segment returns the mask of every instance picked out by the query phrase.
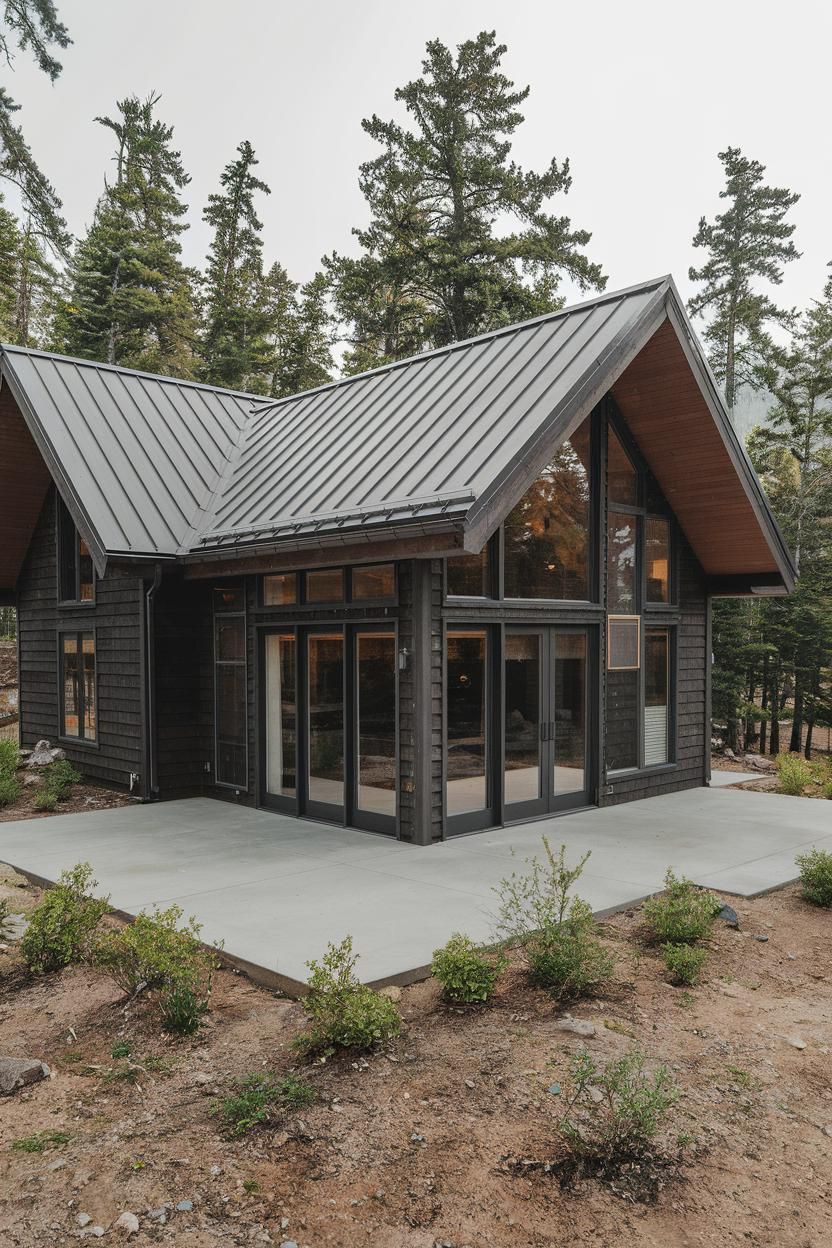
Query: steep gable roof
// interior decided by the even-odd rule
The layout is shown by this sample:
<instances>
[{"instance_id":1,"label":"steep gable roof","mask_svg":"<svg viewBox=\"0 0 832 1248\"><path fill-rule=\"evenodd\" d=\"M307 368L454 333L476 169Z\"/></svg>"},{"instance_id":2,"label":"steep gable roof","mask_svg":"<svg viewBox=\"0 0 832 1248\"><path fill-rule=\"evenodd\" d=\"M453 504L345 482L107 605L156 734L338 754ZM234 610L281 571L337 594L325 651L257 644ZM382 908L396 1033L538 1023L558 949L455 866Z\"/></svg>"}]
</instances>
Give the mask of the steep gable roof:
<instances>
[{"instance_id":1,"label":"steep gable roof","mask_svg":"<svg viewBox=\"0 0 832 1248\"><path fill-rule=\"evenodd\" d=\"M664 277L278 401L17 348L3 348L0 368L49 467L102 568L108 556L202 560L323 543L436 531L458 533L468 550L479 550L557 448L609 390L645 437L644 454L707 572L723 579L748 572L771 590L791 589L795 576L790 556L697 341L671 278ZM740 541L712 542L713 511L728 507ZM701 444L709 450L696 488L691 492L685 457Z\"/></svg>"}]
</instances>

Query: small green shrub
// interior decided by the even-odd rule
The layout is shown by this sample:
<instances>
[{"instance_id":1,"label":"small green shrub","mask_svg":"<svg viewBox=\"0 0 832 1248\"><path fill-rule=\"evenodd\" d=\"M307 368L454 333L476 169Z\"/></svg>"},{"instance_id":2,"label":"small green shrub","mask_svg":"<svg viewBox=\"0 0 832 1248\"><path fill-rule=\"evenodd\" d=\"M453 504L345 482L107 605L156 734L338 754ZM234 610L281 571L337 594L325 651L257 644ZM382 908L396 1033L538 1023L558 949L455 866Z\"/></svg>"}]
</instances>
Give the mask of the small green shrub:
<instances>
[{"instance_id":1,"label":"small green shrub","mask_svg":"<svg viewBox=\"0 0 832 1248\"><path fill-rule=\"evenodd\" d=\"M212 1112L221 1119L226 1132L233 1136L239 1136L269 1120L277 1108L297 1109L313 1103L316 1098L315 1089L292 1074L279 1079L268 1073L251 1075L239 1081L239 1093L214 1104Z\"/></svg>"},{"instance_id":2,"label":"small green shrub","mask_svg":"<svg viewBox=\"0 0 832 1248\"><path fill-rule=\"evenodd\" d=\"M528 862L529 871L523 875L513 874L495 889L500 900L497 929L502 938L520 946L533 980L561 999L573 999L590 992L611 977L614 969L614 959L597 938L597 929L591 908L583 899L569 896L588 859L588 853L573 867L567 867L565 859L566 847L562 845L556 857L544 835L545 864L536 858Z\"/></svg>"},{"instance_id":3,"label":"small green shrub","mask_svg":"<svg viewBox=\"0 0 832 1248\"><path fill-rule=\"evenodd\" d=\"M309 991L303 1002L310 1021L310 1031L297 1039L297 1046L309 1052L328 1053L344 1048L367 1049L398 1034L401 1022L397 1009L391 1000L361 983L353 972L358 958L352 954L352 938L348 936L338 945L330 943L321 961L313 960L306 964L310 968Z\"/></svg>"},{"instance_id":4,"label":"small green shrub","mask_svg":"<svg viewBox=\"0 0 832 1248\"><path fill-rule=\"evenodd\" d=\"M89 863L82 863L62 873L56 885L45 893L40 903L29 913L29 924L20 945L22 956L31 970L40 973L58 970L74 962L85 960L89 955L95 931L102 917L110 910L109 898L94 898L91 893L97 886Z\"/></svg>"},{"instance_id":5,"label":"small green shrub","mask_svg":"<svg viewBox=\"0 0 832 1248\"><path fill-rule=\"evenodd\" d=\"M798 796L802 795L804 789L812 780L812 771L799 756L781 752L776 759L781 792L785 794Z\"/></svg>"},{"instance_id":6,"label":"small green shrub","mask_svg":"<svg viewBox=\"0 0 832 1248\"><path fill-rule=\"evenodd\" d=\"M160 1006L163 1030L182 1036L193 1035L198 1031L209 1008L208 999L199 995L194 989L188 986L178 985L163 992L160 997Z\"/></svg>"},{"instance_id":7,"label":"small green shrub","mask_svg":"<svg viewBox=\"0 0 832 1248\"><path fill-rule=\"evenodd\" d=\"M80 772L67 760L58 760L45 767L42 774L44 783L40 792L54 797L56 803L68 798L74 785L82 779Z\"/></svg>"},{"instance_id":8,"label":"small green shrub","mask_svg":"<svg viewBox=\"0 0 832 1248\"><path fill-rule=\"evenodd\" d=\"M611 1179L623 1169L648 1158L657 1135L680 1094L666 1066L660 1066L651 1074L646 1071L644 1055L635 1050L599 1069L591 1055L584 1051L575 1056L571 1074L571 1090L560 1126L573 1161L581 1168Z\"/></svg>"},{"instance_id":9,"label":"small green shrub","mask_svg":"<svg viewBox=\"0 0 832 1248\"><path fill-rule=\"evenodd\" d=\"M128 1058L131 1053L131 1045L125 1041L120 1041L113 1044L111 1054L114 1059Z\"/></svg>"},{"instance_id":10,"label":"small green shrub","mask_svg":"<svg viewBox=\"0 0 832 1248\"><path fill-rule=\"evenodd\" d=\"M13 775L19 769L21 762L20 751L18 745L15 741L8 739L4 739L0 741L0 774Z\"/></svg>"},{"instance_id":11,"label":"small green shrub","mask_svg":"<svg viewBox=\"0 0 832 1248\"><path fill-rule=\"evenodd\" d=\"M200 942L201 925L192 917L180 928L183 912L179 906L173 905L165 910L154 909L150 914L142 912L129 925L101 934L93 950L94 961L127 995L132 996L145 989L190 987L194 989L210 980L215 958Z\"/></svg>"},{"instance_id":12,"label":"small green shrub","mask_svg":"<svg viewBox=\"0 0 832 1248\"><path fill-rule=\"evenodd\" d=\"M665 879L665 892L645 902L642 908L651 939L660 944L692 944L708 935L722 904L713 894L697 888L690 880L676 877L672 869L668 869Z\"/></svg>"},{"instance_id":13,"label":"small green shrub","mask_svg":"<svg viewBox=\"0 0 832 1248\"><path fill-rule=\"evenodd\" d=\"M35 809L45 811L54 811L58 803L58 797L52 792L45 788L41 788L36 794L34 801Z\"/></svg>"},{"instance_id":14,"label":"small green shrub","mask_svg":"<svg viewBox=\"0 0 832 1248\"><path fill-rule=\"evenodd\" d=\"M455 933L444 947L434 952L431 970L434 977L441 983L444 996L450 1001L467 1004L487 1001L492 994L497 978L505 962L504 958L491 956L480 950L467 936Z\"/></svg>"},{"instance_id":15,"label":"small green shrub","mask_svg":"<svg viewBox=\"0 0 832 1248\"><path fill-rule=\"evenodd\" d=\"M61 1146L70 1142L71 1136L67 1133L56 1131L42 1131L29 1136L12 1141L11 1148L16 1151L31 1153L42 1153L51 1147Z\"/></svg>"},{"instance_id":16,"label":"small green shrub","mask_svg":"<svg viewBox=\"0 0 832 1248\"><path fill-rule=\"evenodd\" d=\"M816 905L824 907L832 907L832 853L822 850L814 849L808 853L798 856L796 860L799 869L804 898Z\"/></svg>"},{"instance_id":17,"label":"small green shrub","mask_svg":"<svg viewBox=\"0 0 832 1248\"><path fill-rule=\"evenodd\" d=\"M0 807L11 805L19 798L22 788L20 783L13 772L0 771Z\"/></svg>"},{"instance_id":18,"label":"small green shrub","mask_svg":"<svg viewBox=\"0 0 832 1248\"><path fill-rule=\"evenodd\" d=\"M666 943L662 947L663 957L666 968L672 975L677 984L691 986L698 984L704 964L707 958L707 950L689 945Z\"/></svg>"}]
</instances>

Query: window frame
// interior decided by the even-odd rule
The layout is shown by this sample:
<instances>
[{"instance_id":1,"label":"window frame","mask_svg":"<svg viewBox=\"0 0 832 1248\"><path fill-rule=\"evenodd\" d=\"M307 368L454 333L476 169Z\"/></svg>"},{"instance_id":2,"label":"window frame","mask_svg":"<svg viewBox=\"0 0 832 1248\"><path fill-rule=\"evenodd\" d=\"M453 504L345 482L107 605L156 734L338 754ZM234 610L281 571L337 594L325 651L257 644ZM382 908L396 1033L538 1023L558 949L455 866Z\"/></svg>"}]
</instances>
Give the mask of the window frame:
<instances>
[{"instance_id":1,"label":"window frame","mask_svg":"<svg viewBox=\"0 0 832 1248\"><path fill-rule=\"evenodd\" d=\"M453 595L448 592L447 569L454 556L443 559L443 604L451 606L484 606L503 605L514 610L537 609L577 610L601 606L601 560L603 496L601 470L601 449L606 433L602 405L598 405L586 419L589 423L590 442L589 465L589 511L587 557L587 577L588 597L583 599L527 598L508 597L505 592L505 516L486 543L489 554L488 571L491 593L487 595Z\"/></svg>"},{"instance_id":2,"label":"window frame","mask_svg":"<svg viewBox=\"0 0 832 1248\"><path fill-rule=\"evenodd\" d=\"M392 558L357 564L338 564L300 569L276 570L260 575L257 598L258 609L272 613L294 613L311 610L354 607L396 606L399 601L399 577L398 562ZM393 567L394 586L392 595L355 598L353 594L353 569L387 566ZM340 571L343 577L344 593L342 598L310 601L307 592L307 577L310 572L327 572ZM282 604L266 603L265 598L265 584L268 576L293 575L296 579L296 602Z\"/></svg>"},{"instance_id":3,"label":"window frame","mask_svg":"<svg viewBox=\"0 0 832 1248\"><path fill-rule=\"evenodd\" d=\"M248 620L246 584L242 582L238 585L214 585L212 591L212 651L213 687L214 785L241 793L249 791L250 745L250 731L248 685ZM243 667L243 687L245 692L244 723L245 784L233 783L219 778L219 745L220 739L218 715L219 687L217 676L219 667ZM217 643L217 619L243 618L243 660L222 660L218 658ZM242 610L218 611L216 607L216 593L225 589L239 591L242 601Z\"/></svg>"},{"instance_id":4,"label":"window frame","mask_svg":"<svg viewBox=\"0 0 832 1248\"><path fill-rule=\"evenodd\" d=\"M57 632L58 694L58 740L69 745L86 749L100 749L100 723L99 678L97 636L95 625L80 628L59 626ZM80 731L77 736L66 732L64 645L64 638L74 638L78 647L77 654L83 655L83 637L91 637L93 642L94 678L95 736L91 738L84 734L86 703L83 680L78 681L79 701L78 723Z\"/></svg>"},{"instance_id":5,"label":"window frame","mask_svg":"<svg viewBox=\"0 0 832 1248\"><path fill-rule=\"evenodd\" d=\"M88 599L81 598L81 559L80 544L83 539L69 510L61 495L56 492L56 565L57 599L58 606L62 608L90 608L96 606L97 590L97 577L90 550L92 596ZM72 573L74 585L74 597L64 597L64 572ZM72 544L72 562L67 557L70 540Z\"/></svg>"}]
</instances>

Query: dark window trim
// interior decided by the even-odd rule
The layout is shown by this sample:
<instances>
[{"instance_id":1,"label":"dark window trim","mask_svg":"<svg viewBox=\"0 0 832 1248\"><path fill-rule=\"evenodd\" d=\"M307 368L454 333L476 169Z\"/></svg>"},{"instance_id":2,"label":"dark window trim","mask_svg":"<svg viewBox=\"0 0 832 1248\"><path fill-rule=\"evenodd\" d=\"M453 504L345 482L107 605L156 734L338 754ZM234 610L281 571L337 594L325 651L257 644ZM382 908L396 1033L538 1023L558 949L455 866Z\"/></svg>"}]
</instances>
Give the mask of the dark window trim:
<instances>
[{"instance_id":1,"label":"dark window trim","mask_svg":"<svg viewBox=\"0 0 832 1248\"><path fill-rule=\"evenodd\" d=\"M442 639L442 682L443 686L442 709L442 815L443 839L454 836L500 826L502 821L501 786L497 776L496 765L502 752L501 739L502 727L499 721L499 708L502 701L502 674L498 665L503 644L496 644L496 638L503 633L498 625L480 620L443 622ZM450 633L482 630L486 635L485 686L486 709L485 714L486 750L485 761L486 805L480 810L449 814L447 806L448 758L448 640Z\"/></svg>"},{"instance_id":2,"label":"dark window trim","mask_svg":"<svg viewBox=\"0 0 832 1248\"><path fill-rule=\"evenodd\" d=\"M249 791L249 773L250 751L249 747L248 644L247 610L248 600L245 582L223 586L228 589L238 589L242 596L243 610L224 611L216 609L215 598L212 593L212 618L213 715L214 763L213 786L243 793ZM242 666L244 670L245 708L244 720L245 724L245 771L246 779L243 785L220 780L218 770L219 741L217 708L218 704L218 691L217 670L219 666ZM216 624L217 618L243 618L244 656L243 660L217 660L217 635Z\"/></svg>"},{"instance_id":3,"label":"dark window trim","mask_svg":"<svg viewBox=\"0 0 832 1248\"><path fill-rule=\"evenodd\" d=\"M88 609L96 606L97 590L97 577L90 552L92 576L92 598L83 600L80 596L80 546L81 536L68 508L59 493L56 490L56 521L55 525L56 553L57 601L59 607L71 609ZM63 579L64 547L71 537L66 530L67 525L71 526L73 546L75 596L67 599L63 595Z\"/></svg>"},{"instance_id":4,"label":"dark window trim","mask_svg":"<svg viewBox=\"0 0 832 1248\"><path fill-rule=\"evenodd\" d=\"M257 610L270 613L289 613L298 611L352 607L359 608L382 606L399 606L399 566L395 559L385 559L360 564L332 565L296 570L275 571L261 574L258 579ZM352 576L354 568L365 568L389 565L393 565L394 581L394 591L392 595L372 598L353 598ZM306 579L309 572L331 572L340 570L343 576L344 598L309 601L307 594ZM296 579L296 602L284 604L266 604L265 599L265 581L267 576L294 575Z\"/></svg>"},{"instance_id":5,"label":"dark window trim","mask_svg":"<svg viewBox=\"0 0 832 1248\"><path fill-rule=\"evenodd\" d=\"M58 671L58 729L57 738L60 743L89 750L100 750L100 709L99 686L98 643L96 627L94 623L87 627L77 628L69 628L59 623L56 643ZM94 672L95 723L96 731L95 738L91 739L82 735L75 736L65 733L65 687L63 641L64 637L75 637L81 654L81 640L84 635L91 635L93 640ZM83 699L83 688L81 688L81 706L79 716L79 727L83 728L85 706Z\"/></svg>"}]
</instances>

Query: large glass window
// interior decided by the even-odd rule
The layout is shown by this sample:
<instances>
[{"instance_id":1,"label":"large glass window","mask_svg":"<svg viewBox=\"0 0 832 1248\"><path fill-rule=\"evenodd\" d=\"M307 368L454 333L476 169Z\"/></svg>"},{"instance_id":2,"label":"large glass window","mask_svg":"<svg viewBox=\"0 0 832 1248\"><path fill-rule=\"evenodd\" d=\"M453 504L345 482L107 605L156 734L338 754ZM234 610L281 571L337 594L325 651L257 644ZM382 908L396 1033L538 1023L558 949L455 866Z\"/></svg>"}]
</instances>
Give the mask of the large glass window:
<instances>
[{"instance_id":1,"label":"large glass window","mask_svg":"<svg viewBox=\"0 0 832 1248\"><path fill-rule=\"evenodd\" d=\"M637 768L639 764L639 738L638 725L640 690L640 670L613 670L606 673L606 766L608 771Z\"/></svg>"},{"instance_id":2,"label":"large glass window","mask_svg":"<svg viewBox=\"0 0 832 1248\"><path fill-rule=\"evenodd\" d=\"M608 428L607 463L608 500L622 505L635 507L639 505L638 474L611 424Z\"/></svg>"},{"instance_id":3,"label":"large glass window","mask_svg":"<svg viewBox=\"0 0 832 1248\"><path fill-rule=\"evenodd\" d=\"M647 629L645 635L644 687L645 691L644 726L644 766L651 766L666 763L669 758L669 669L670 635L667 629Z\"/></svg>"},{"instance_id":4,"label":"large glass window","mask_svg":"<svg viewBox=\"0 0 832 1248\"><path fill-rule=\"evenodd\" d=\"M59 496L57 502L59 599L63 602L76 602L93 603L95 580L91 553L84 539L79 535L68 509Z\"/></svg>"},{"instance_id":5,"label":"large glass window","mask_svg":"<svg viewBox=\"0 0 832 1248\"><path fill-rule=\"evenodd\" d=\"M310 800L332 806L344 807L344 757L344 635L339 631L331 634L310 633L308 640L307 698L308 702L308 796Z\"/></svg>"},{"instance_id":6,"label":"large glass window","mask_svg":"<svg viewBox=\"0 0 832 1248\"><path fill-rule=\"evenodd\" d=\"M217 783L241 789L247 788L247 685L245 601L243 591L235 587L224 587L214 590L215 725L215 778Z\"/></svg>"},{"instance_id":7,"label":"large glass window","mask_svg":"<svg viewBox=\"0 0 832 1248\"><path fill-rule=\"evenodd\" d=\"M586 420L571 438L561 446L550 463L506 519L504 526L505 556L505 598L583 601L589 599L590 475L591 424Z\"/></svg>"},{"instance_id":8,"label":"large glass window","mask_svg":"<svg viewBox=\"0 0 832 1248\"><path fill-rule=\"evenodd\" d=\"M61 683L62 689L60 734L64 736L92 742L96 741L97 729L95 647L94 635L90 633L65 633L60 637Z\"/></svg>"},{"instance_id":9,"label":"large glass window","mask_svg":"<svg viewBox=\"0 0 832 1248\"><path fill-rule=\"evenodd\" d=\"M629 514L610 510L608 514L607 553L607 606L610 613L625 615L635 614L639 610L637 590L637 548L638 518Z\"/></svg>"},{"instance_id":10,"label":"large glass window","mask_svg":"<svg viewBox=\"0 0 832 1248\"><path fill-rule=\"evenodd\" d=\"M484 810L488 808L487 759L487 663L488 641L486 629L450 633L447 637L447 766L446 803L448 816Z\"/></svg>"},{"instance_id":11,"label":"large glass window","mask_svg":"<svg viewBox=\"0 0 832 1248\"><path fill-rule=\"evenodd\" d=\"M466 554L448 559L446 564L447 570L447 592L449 596L470 597L489 597L491 593L489 570L488 545L479 554Z\"/></svg>"},{"instance_id":12,"label":"large glass window","mask_svg":"<svg viewBox=\"0 0 832 1248\"><path fill-rule=\"evenodd\" d=\"M647 517L645 524L646 599L649 604L668 604L670 600L670 582L669 578L670 558L670 526L667 520L661 518Z\"/></svg>"},{"instance_id":13,"label":"large glass window","mask_svg":"<svg viewBox=\"0 0 832 1248\"><path fill-rule=\"evenodd\" d=\"M541 708L542 657L541 653L542 633L510 633L506 632L504 647L505 778L504 783L506 804L538 799L541 795L542 778L540 753L541 721L544 717Z\"/></svg>"}]
</instances>

